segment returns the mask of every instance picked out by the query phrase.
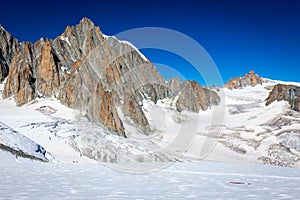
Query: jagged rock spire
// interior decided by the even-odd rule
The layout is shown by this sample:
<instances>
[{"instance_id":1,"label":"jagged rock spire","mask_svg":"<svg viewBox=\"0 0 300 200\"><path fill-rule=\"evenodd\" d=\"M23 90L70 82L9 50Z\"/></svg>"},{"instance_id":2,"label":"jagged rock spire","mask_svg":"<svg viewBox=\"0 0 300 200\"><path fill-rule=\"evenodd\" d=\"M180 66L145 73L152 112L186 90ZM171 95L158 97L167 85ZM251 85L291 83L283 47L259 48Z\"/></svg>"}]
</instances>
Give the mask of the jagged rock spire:
<instances>
[{"instance_id":1,"label":"jagged rock spire","mask_svg":"<svg viewBox=\"0 0 300 200\"><path fill-rule=\"evenodd\" d=\"M230 89L234 89L243 88L247 86L252 86L252 87L258 84L262 84L263 82L263 80L259 75L255 74L253 70L250 70L250 72L246 74L242 77L232 78L223 86Z\"/></svg>"}]
</instances>

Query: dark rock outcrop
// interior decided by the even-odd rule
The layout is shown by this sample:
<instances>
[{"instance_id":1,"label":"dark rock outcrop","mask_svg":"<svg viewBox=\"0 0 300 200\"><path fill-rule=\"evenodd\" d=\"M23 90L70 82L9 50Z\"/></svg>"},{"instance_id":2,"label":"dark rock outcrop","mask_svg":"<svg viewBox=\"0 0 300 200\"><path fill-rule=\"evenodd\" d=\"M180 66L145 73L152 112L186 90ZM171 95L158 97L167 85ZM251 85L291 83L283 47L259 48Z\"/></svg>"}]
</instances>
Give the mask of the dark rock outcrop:
<instances>
[{"instance_id":1,"label":"dark rock outcrop","mask_svg":"<svg viewBox=\"0 0 300 200\"><path fill-rule=\"evenodd\" d=\"M276 100L278 101L285 100L283 101L288 101L291 106L292 109L298 111L300 111L300 87L292 85L278 84L273 87L273 88L266 100L266 104L267 106Z\"/></svg>"},{"instance_id":2,"label":"dark rock outcrop","mask_svg":"<svg viewBox=\"0 0 300 200\"><path fill-rule=\"evenodd\" d=\"M252 87L257 85L258 84L262 84L263 82L263 80L259 75L255 74L253 70L249 70L251 71L249 73L244 75L243 77L232 78L223 86L229 89L234 89L243 88L248 86L252 86Z\"/></svg>"},{"instance_id":3,"label":"dark rock outcrop","mask_svg":"<svg viewBox=\"0 0 300 200\"><path fill-rule=\"evenodd\" d=\"M16 39L9 33L0 25L0 38L1 36L0 43L0 83L7 77L9 70L9 65L19 49L20 46L18 40Z\"/></svg>"},{"instance_id":4,"label":"dark rock outcrop","mask_svg":"<svg viewBox=\"0 0 300 200\"><path fill-rule=\"evenodd\" d=\"M0 49L0 83L4 81L4 80L7 76L9 71L9 67L7 63L5 58L4 57L2 53L2 49Z\"/></svg>"}]
</instances>

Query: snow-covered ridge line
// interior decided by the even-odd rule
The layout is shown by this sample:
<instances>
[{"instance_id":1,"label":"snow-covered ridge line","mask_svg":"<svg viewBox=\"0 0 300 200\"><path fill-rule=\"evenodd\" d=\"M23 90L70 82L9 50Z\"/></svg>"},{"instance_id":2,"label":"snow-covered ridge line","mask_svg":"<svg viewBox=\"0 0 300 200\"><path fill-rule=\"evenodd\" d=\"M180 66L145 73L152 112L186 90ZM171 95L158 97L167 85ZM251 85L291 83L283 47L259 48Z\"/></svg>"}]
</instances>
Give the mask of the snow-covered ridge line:
<instances>
[{"instance_id":1,"label":"snow-covered ridge line","mask_svg":"<svg viewBox=\"0 0 300 200\"><path fill-rule=\"evenodd\" d=\"M1 23L0 25L0 29L4 31L7 31L2 25Z\"/></svg>"},{"instance_id":2,"label":"snow-covered ridge line","mask_svg":"<svg viewBox=\"0 0 300 200\"><path fill-rule=\"evenodd\" d=\"M119 40L121 43L126 44L130 46L136 51L137 51L142 58L146 61L150 61L137 49L131 42L123 40Z\"/></svg>"},{"instance_id":3,"label":"snow-covered ridge line","mask_svg":"<svg viewBox=\"0 0 300 200\"><path fill-rule=\"evenodd\" d=\"M275 80L268 78L264 78L262 77L264 81L264 83L272 83L277 84L292 85L299 86L300 88L300 83L298 82L289 81Z\"/></svg>"},{"instance_id":4,"label":"snow-covered ridge line","mask_svg":"<svg viewBox=\"0 0 300 200\"><path fill-rule=\"evenodd\" d=\"M31 140L0 121L0 149L7 151L13 154L14 155L26 158L37 160L44 162L48 162L48 160L45 156L46 152L44 148L38 144L37 144Z\"/></svg>"},{"instance_id":5,"label":"snow-covered ridge line","mask_svg":"<svg viewBox=\"0 0 300 200\"><path fill-rule=\"evenodd\" d=\"M59 36L60 39L68 43L69 46L71 46L71 42L70 44L68 37Z\"/></svg>"},{"instance_id":6,"label":"snow-covered ridge line","mask_svg":"<svg viewBox=\"0 0 300 200\"><path fill-rule=\"evenodd\" d=\"M138 48L131 43L131 42L124 40L120 40L114 36L109 36L102 33L103 38L107 39L112 38L116 40L121 43L128 45L132 48L144 59L142 60L149 61L144 54L141 53Z\"/></svg>"}]
</instances>

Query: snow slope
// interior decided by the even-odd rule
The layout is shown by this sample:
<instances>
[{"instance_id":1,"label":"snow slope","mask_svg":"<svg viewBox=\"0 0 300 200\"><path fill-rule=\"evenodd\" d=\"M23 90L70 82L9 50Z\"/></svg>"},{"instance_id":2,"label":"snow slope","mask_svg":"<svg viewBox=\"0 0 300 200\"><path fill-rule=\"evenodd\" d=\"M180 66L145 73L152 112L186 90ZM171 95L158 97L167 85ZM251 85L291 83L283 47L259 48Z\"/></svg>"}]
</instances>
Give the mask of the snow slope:
<instances>
[{"instance_id":1,"label":"snow slope","mask_svg":"<svg viewBox=\"0 0 300 200\"><path fill-rule=\"evenodd\" d=\"M42 146L49 152L48 160L58 162L93 162L92 159L112 163L122 163L121 168L131 162L156 162L180 160L184 161L205 160L229 162L254 163L262 163L275 165L299 167L300 161L300 132L300 114L290 109L287 102L275 102L266 107L264 101L269 92L266 88L279 82L268 80L262 85L235 90L222 89L218 91L221 97L222 104L196 114L187 112L178 113L174 107L176 99L167 99L159 100L156 105L151 101L144 99L143 104L143 109L153 131L149 137L142 135L132 124L130 120L125 118L120 109L118 109L119 115L123 118L126 134L129 139L122 138L112 134L104 128L89 122L82 113L64 106L54 99L37 99L22 107L16 107L12 99L4 100L0 99L0 121Z\"/></svg>"},{"instance_id":2,"label":"snow slope","mask_svg":"<svg viewBox=\"0 0 300 200\"><path fill-rule=\"evenodd\" d=\"M188 112L178 113L174 108L175 99L162 99L156 104L145 99L143 103L143 109L154 132L148 137L143 135L133 126L129 120L124 124L128 139L122 138L111 134L102 127L89 122L82 113L64 106L54 99L37 99L21 107L17 107L12 99L4 100L0 98L0 114L1 134L7 145L11 145L15 148L21 148L30 153L35 153L37 143L44 147L47 151L46 158L51 162L43 163L13 156L7 152L0 149L0 199L136 199L206 199L210 198L219 199L295 199L299 197L300 172L298 168L286 168L248 163L262 163L275 165L299 167L300 137L300 114L291 110L286 102L274 102L268 107L264 105L264 100L267 96L269 91L264 86L274 85L276 81L268 82L263 85L236 90L221 89L219 93L224 92L221 105L213 107L206 111L197 114ZM195 162L165 162L178 160ZM101 164L93 159L106 162ZM0 92L4 85L0 84Z\"/></svg>"},{"instance_id":3,"label":"snow slope","mask_svg":"<svg viewBox=\"0 0 300 200\"><path fill-rule=\"evenodd\" d=\"M95 162L81 155L73 148L69 145L65 139L71 135L67 131L76 128L72 123L67 123L75 119L79 112L61 105L56 99L37 99L21 107L17 107L12 97L3 101L1 92L2 93L5 81L4 83L0 84L0 123L4 124L14 130L7 130L7 134L15 135L14 131L21 135L25 136L28 139L41 145L47 151L46 158L51 162L82 162L80 161ZM60 123L64 124L65 129L57 129L59 124ZM29 141L23 143L23 145L31 145ZM31 151L29 147L22 149L25 151ZM11 146L15 144L14 142L10 142ZM20 149L21 145L17 144ZM3 134L2 130L0 134Z\"/></svg>"},{"instance_id":4,"label":"snow slope","mask_svg":"<svg viewBox=\"0 0 300 200\"><path fill-rule=\"evenodd\" d=\"M34 159L46 162L49 160L45 157L46 152L43 147L38 144L37 144L23 135L12 129L2 122L0 122L0 149L4 149L8 151L17 156L20 156Z\"/></svg>"},{"instance_id":5,"label":"snow slope","mask_svg":"<svg viewBox=\"0 0 300 200\"><path fill-rule=\"evenodd\" d=\"M222 103L207 110L196 113L183 112L179 114L174 107L176 98L159 100L156 105L151 100L143 99L143 110L150 123L152 134L148 137L141 134L131 122L122 115L121 109L117 109L122 120L123 118L126 134L130 138L126 139L111 134L106 129L89 122L80 111L67 108L54 99L37 99L22 107L16 107L12 99L4 100L0 99L0 121L42 146L49 152L49 160L64 162L92 162L91 158L99 161L125 163L134 161L143 162L184 160L205 160L230 162L255 163L262 163L275 165L300 167L300 114L290 109L287 101L275 102L266 107L264 102L269 92L268 87L278 83L278 81L266 80L264 84L237 90L219 89Z\"/></svg>"},{"instance_id":6,"label":"snow slope","mask_svg":"<svg viewBox=\"0 0 300 200\"><path fill-rule=\"evenodd\" d=\"M155 144L148 140L138 141L134 139L129 140L112 134L104 128L90 122L77 110L71 109L61 105L59 101L55 99L51 99L37 98L37 99L21 107L17 107L12 99L4 100L0 98L0 123L6 124L33 141L43 146L48 153L46 158L51 162L62 162L66 163L81 162L95 162L95 160L106 162L120 162L118 163L133 161L141 162L166 161L172 160L165 155L159 152L155 152ZM13 135L13 130L7 133Z\"/></svg>"},{"instance_id":7,"label":"snow slope","mask_svg":"<svg viewBox=\"0 0 300 200\"><path fill-rule=\"evenodd\" d=\"M267 88L279 82L267 80L263 85L259 85L236 90L222 89L218 91L221 97L221 104L206 111L200 111L198 114L185 112L179 113L172 109L174 102L170 99L165 99L160 101L155 105L151 102L143 102L144 109L152 127L155 131L153 135L156 142L161 144L161 150L169 155L175 155L183 160L205 160L248 163L246 162L260 163L284 166L300 166L300 141L300 114L290 109L288 103L283 101L279 102L273 102L270 106L265 106L265 100L270 92Z\"/></svg>"},{"instance_id":8,"label":"snow slope","mask_svg":"<svg viewBox=\"0 0 300 200\"><path fill-rule=\"evenodd\" d=\"M0 150L1 159L6 158L5 162L0 162L0 174L1 178L0 187L0 199L295 199L299 198L299 190L297 186L300 184L300 173L299 169L275 167L252 164L238 164L206 162L195 162L175 163L166 168L156 171L145 173L126 173L114 170L99 163L87 164L73 163L63 164L52 163L46 164L24 160L18 163L8 157L4 156ZM140 168L147 167L147 164L140 163L136 163ZM234 182L239 182L243 184L234 184Z\"/></svg>"}]
</instances>

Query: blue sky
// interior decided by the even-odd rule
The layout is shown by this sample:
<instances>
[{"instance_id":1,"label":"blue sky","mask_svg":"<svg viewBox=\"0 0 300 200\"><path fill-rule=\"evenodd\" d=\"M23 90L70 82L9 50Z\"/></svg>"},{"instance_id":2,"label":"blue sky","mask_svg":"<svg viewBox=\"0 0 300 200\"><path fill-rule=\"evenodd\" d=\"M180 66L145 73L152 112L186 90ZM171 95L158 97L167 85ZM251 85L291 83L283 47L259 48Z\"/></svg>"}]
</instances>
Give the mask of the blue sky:
<instances>
[{"instance_id":1,"label":"blue sky","mask_svg":"<svg viewBox=\"0 0 300 200\"><path fill-rule=\"evenodd\" d=\"M230 78L245 74L251 69L262 76L274 79L294 81L300 82L300 5L299 1L278 0L270 1L248 0L231 0L193 1L189 0L179 1L118 1L66 1L54 1L45 2L37 1L10 2L6 1L1 3L0 22L8 31L21 41L35 41L42 37L54 38L62 33L67 25L76 25L82 17L88 17L101 28L102 32L108 35L114 35L125 30L142 27L162 27L175 30L187 35L195 40L204 47L216 64L225 82ZM185 78L195 80L205 84L200 75L196 73L191 64L182 58L172 53L153 49L145 49L141 51L153 62L169 66L180 72ZM163 76L169 79L170 73L162 71Z\"/></svg>"}]
</instances>

